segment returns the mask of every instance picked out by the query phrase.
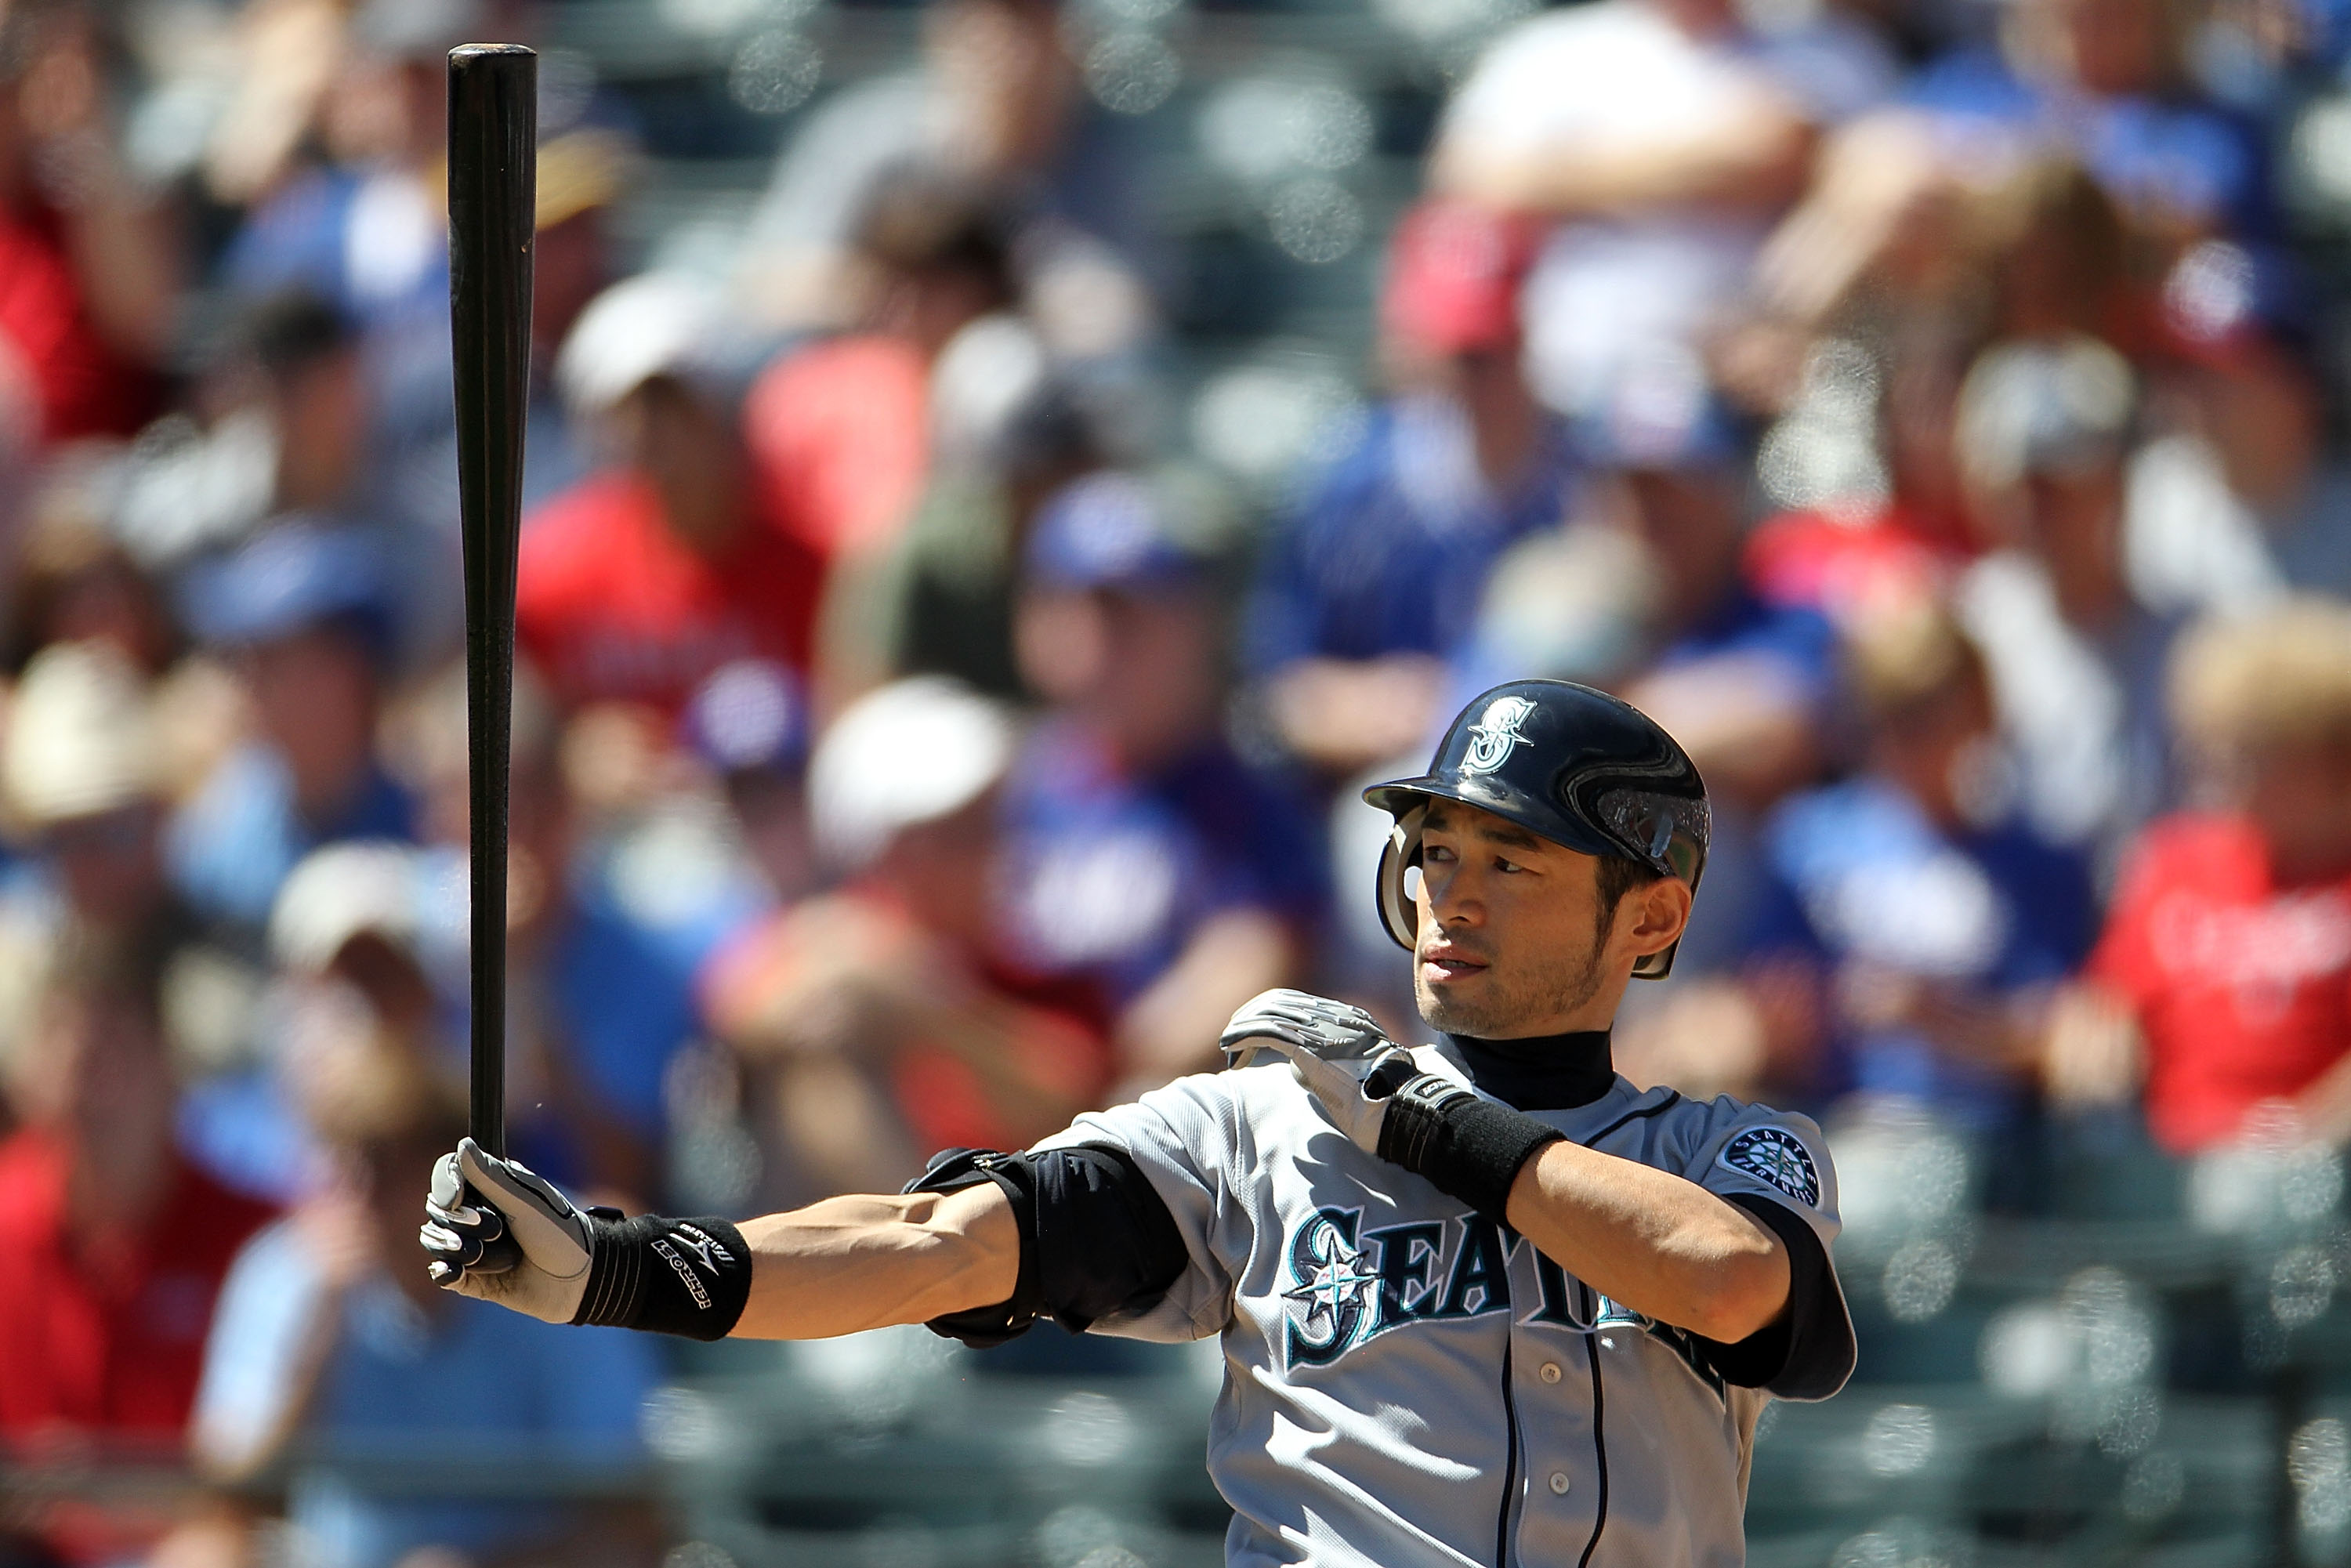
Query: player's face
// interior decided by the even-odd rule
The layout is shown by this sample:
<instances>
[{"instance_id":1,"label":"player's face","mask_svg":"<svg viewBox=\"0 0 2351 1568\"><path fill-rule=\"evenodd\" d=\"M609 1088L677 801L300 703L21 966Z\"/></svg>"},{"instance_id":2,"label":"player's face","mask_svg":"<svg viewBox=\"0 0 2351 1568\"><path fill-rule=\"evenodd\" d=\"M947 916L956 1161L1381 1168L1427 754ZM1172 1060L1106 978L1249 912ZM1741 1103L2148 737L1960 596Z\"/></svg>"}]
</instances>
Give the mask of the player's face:
<instances>
[{"instance_id":1,"label":"player's face","mask_svg":"<svg viewBox=\"0 0 2351 1568\"><path fill-rule=\"evenodd\" d=\"M1414 983L1419 1011L1439 1030L1485 1038L1516 1038L1607 1027L1636 957L1677 937L1687 907L1687 888L1677 882L1638 891L1623 900L1631 919L1601 909L1597 860L1535 836L1499 816L1448 801L1431 806L1424 826Z\"/></svg>"}]
</instances>

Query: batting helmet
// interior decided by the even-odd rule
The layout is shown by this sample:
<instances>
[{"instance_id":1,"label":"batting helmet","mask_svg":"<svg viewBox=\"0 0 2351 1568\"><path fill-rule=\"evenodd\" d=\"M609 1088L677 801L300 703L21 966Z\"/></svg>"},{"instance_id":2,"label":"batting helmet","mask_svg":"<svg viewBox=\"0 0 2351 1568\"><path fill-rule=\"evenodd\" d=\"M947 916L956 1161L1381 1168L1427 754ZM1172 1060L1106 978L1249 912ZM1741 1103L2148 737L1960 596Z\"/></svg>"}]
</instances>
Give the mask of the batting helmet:
<instances>
[{"instance_id":1,"label":"batting helmet","mask_svg":"<svg viewBox=\"0 0 2351 1568\"><path fill-rule=\"evenodd\" d=\"M1536 679L1508 683L1479 695L1454 719L1425 775L1369 787L1362 798L1396 818L1379 866L1377 897L1383 922L1393 939L1410 951L1416 946L1416 908L1405 889L1405 871L1420 861L1422 824L1431 800L1454 800L1501 816L1546 839L1584 854L1625 858L1697 888L1702 874L1711 825L1703 779L1684 749L1654 721L1619 698L1569 682ZM1635 976L1659 979L1670 972L1677 944L1636 962Z\"/></svg>"}]
</instances>

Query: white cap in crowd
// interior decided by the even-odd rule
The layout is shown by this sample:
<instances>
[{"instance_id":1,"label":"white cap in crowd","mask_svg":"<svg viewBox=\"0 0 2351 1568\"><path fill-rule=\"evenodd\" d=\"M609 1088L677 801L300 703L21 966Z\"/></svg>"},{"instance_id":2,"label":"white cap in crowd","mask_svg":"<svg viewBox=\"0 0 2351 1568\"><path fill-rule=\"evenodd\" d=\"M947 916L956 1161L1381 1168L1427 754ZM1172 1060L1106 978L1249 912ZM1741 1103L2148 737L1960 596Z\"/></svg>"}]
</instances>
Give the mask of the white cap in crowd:
<instances>
[{"instance_id":1,"label":"white cap in crowd","mask_svg":"<svg viewBox=\"0 0 2351 1568\"><path fill-rule=\"evenodd\" d=\"M1017 737L1014 721L1004 707L946 676L917 676L885 686L856 701L839 716L819 743L810 767L808 794L813 837L820 854L837 870L852 873L873 863L898 831L947 817L969 805L1002 779L1011 764Z\"/></svg>"},{"instance_id":2,"label":"white cap in crowd","mask_svg":"<svg viewBox=\"0 0 2351 1568\"><path fill-rule=\"evenodd\" d=\"M148 685L125 655L108 643L92 642L53 644L37 654L26 668L8 714L5 744L0 744L0 781L10 814L31 828L114 810L151 797L157 784L157 743Z\"/></svg>"},{"instance_id":3,"label":"white cap in crowd","mask_svg":"<svg viewBox=\"0 0 2351 1568\"><path fill-rule=\"evenodd\" d=\"M721 326L722 306L718 291L695 277L674 272L653 272L630 277L607 288L587 307L567 337L558 357L554 376L564 402L576 416L590 417L607 412L653 377L669 375L698 382L711 366L713 344Z\"/></svg>"},{"instance_id":4,"label":"white cap in crowd","mask_svg":"<svg viewBox=\"0 0 2351 1568\"><path fill-rule=\"evenodd\" d=\"M350 941L363 934L375 934L403 952L418 953L433 919L434 868L423 852L394 841L359 840L329 844L308 854L286 879L274 905L267 928L271 955L279 965L297 972L316 973L327 968Z\"/></svg>"}]
</instances>

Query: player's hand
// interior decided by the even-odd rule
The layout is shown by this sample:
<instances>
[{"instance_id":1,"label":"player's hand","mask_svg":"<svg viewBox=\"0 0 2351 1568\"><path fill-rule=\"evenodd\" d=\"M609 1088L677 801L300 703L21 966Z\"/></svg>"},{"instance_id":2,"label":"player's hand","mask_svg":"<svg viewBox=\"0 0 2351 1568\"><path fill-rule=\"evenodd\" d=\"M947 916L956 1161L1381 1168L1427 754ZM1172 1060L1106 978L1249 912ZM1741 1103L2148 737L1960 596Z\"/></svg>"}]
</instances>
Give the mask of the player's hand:
<instances>
[{"instance_id":1,"label":"player's hand","mask_svg":"<svg viewBox=\"0 0 2351 1568\"><path fill-rule=\"evenodd\" d=\"M1296 990L1276 989L1261 993L1235 1012L1219 1040L1232 1066L1248 1066L1260 1051L1271 1050L1286 1057L1299 1083L1314 1094L1332 1121L1362 1149L1377 1155L1382 1127L1391 1097L1406 1082L1422 1074L1413 1057L1388 1039L1375 1019L1362 1009Z\"/></svg>"},{"instance_id":2,"label":"player's hand","mask_svg":"<svg viewBox=\"0 0 2351 1568\"><path fill-rule=\"evenodd\" d=\"M490 1301L549 1322L571 1323L578 1315L590 1277L596 1218L578 1208L565 1195L522 1165L488 1155L470 1136L435 1166L420 1239L434 1282L462 1294Z\"/></svg>"}]
</instances>

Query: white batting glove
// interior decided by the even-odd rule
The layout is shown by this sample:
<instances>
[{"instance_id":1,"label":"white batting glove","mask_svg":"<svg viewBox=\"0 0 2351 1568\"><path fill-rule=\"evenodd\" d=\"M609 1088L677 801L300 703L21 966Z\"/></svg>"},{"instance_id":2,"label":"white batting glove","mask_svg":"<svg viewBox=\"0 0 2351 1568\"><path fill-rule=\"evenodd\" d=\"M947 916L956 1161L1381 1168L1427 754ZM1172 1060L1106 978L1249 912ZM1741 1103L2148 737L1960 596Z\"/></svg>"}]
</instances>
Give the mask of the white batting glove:
<instances>
[{"instance_id":1,"label":"white batting glove","mask_svg":"<svg viewBox=\"0 0 2351 1568\"><path fill-rule=\"evenodd\" d=\"M571 1323L579 1314L590 1273L594 1218L580 1209L557 1188L518 1163L489 1155L469 1136L436 1165L420 1236L434 1282L461 1294L489 1301L549 1322Z\"/></svg>"},{"instance_id":2,"label":"white batting glove","mask_svg":"<svg viewBox=\"0 0 2351 1568\"><path fill-rule=\"evenodd\" d=\"M1392 1095L1422 1071L1409 1054L1388 1039L1376 1020L1362 1009L1293 989L1279 988L1261 993L1235 1012L1220 1038L1229 1066L1248 1067L1261 1051L1271 1050L1287 1058L1295 1079L1314 1096L1335 1124L1364 1151L1379 1155L1382 1128Z\"/></svg>"}]
</instances>

